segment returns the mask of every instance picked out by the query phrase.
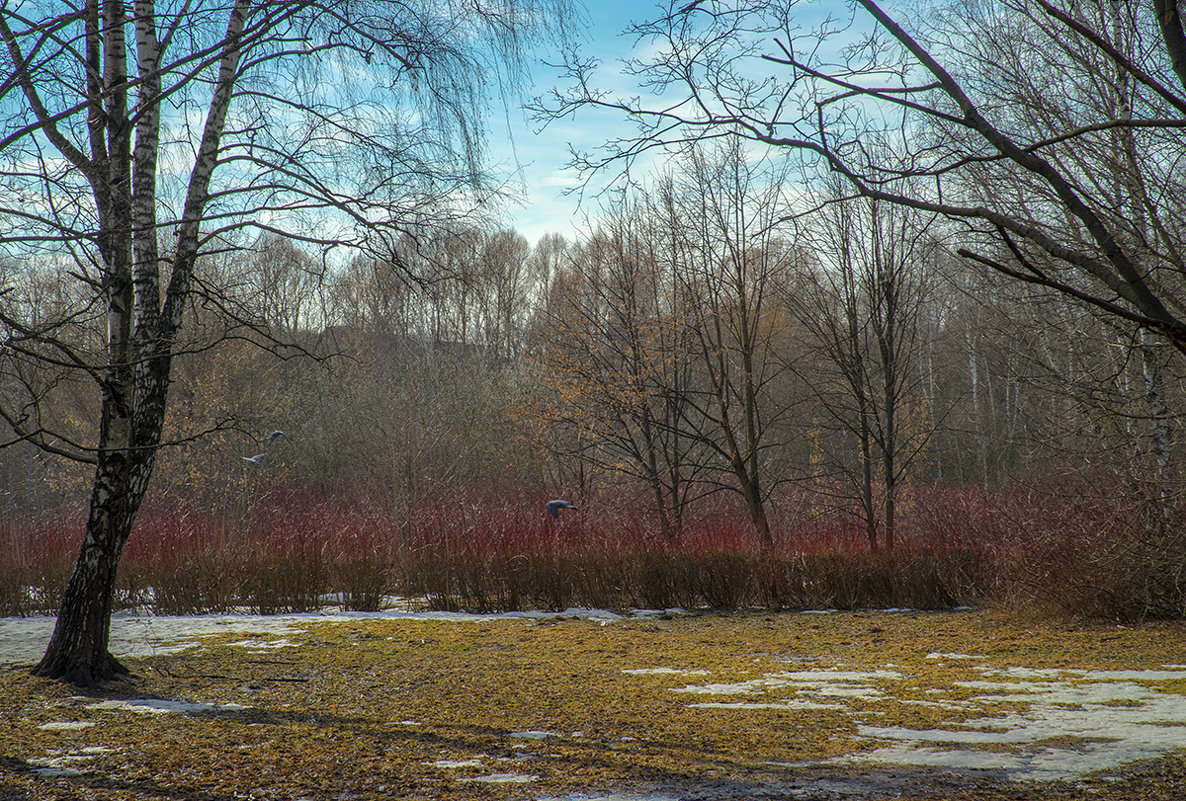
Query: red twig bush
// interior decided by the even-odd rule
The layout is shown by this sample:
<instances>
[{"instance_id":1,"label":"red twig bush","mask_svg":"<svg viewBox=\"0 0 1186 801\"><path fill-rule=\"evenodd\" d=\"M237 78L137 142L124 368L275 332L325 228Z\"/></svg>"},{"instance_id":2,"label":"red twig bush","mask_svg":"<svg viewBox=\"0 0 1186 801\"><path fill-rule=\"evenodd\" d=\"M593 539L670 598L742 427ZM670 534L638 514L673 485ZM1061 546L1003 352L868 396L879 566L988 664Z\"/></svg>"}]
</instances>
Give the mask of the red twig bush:
<instances>
[{"instance_id":1,"label":"red twig bush","mask_svg":"<svg viewBox=\"0 0 1186 801\"><path fill-rule=\"evenodd\" d=\"M736 508L703 506L677 536L663 536L630 497L592 499L555 521L543 512L544 497L529 490L455 494L396 512L379 502L307 489L270 489L239 510L206 515L173 498L144 509L122 559L116 603L164 614L202 613L244 609L264 613L308 611L328 606L374 611L394 597L429 608L481 612L585 606L603 608L942 608L985 601L1040 600L1071 612L1114 617L1181 616L1186 552L1172 520L1160 515L1159 528L1150 526L1146 506L1075 495L1039 496L964 486L915 488L900 518L898 544L893 552L871 552L857 520L799 497L784 505L797 511L778 520L774 542L761 541ZM58 515L38 521L9 521L0 532L0 614L54 613L82 528L77 516Z\"/></svg>"}]
</instances>

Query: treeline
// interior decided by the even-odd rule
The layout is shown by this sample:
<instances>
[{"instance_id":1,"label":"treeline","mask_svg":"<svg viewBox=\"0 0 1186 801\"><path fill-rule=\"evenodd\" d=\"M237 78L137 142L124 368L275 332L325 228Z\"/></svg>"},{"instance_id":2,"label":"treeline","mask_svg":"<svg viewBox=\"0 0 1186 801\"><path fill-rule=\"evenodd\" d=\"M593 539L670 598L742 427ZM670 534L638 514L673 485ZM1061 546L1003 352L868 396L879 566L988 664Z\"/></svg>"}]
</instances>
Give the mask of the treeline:
<instances>
[{"instance_id":1,"label":"treeline","mask_svg":"<svg viewBox=\"0 0 1186 801\"><path fill-rule=\"evenodd\" d=\"M1175 439L1183 397L1178 364L1163 348L1117 318L1098 314L1056 293L1034 290L954 257L958 234L944 219L869 200L843 198L839 188L813 194L818 210L791 218L792 196L803 191L779 165L727 147L692 149L646 191L624 192L592 229L573 241L551 234L532 245L513 230L468 229L427 241L403 240L388 257L329 264L289 241L269 237L204 261L202 295L191 307L177 361L165 440L150 502L234 512L274 487L328 489L379 503L398 521L426 502L445 504L475 486L527 487L586 503L627 494L660 535L671 540L706 515L734 509L766 542L787 538L803 514L830 514L856 527L871 550L888 550L911 539L898 520L921 486L974 484L1056 494L1091 486L1118 499L1149 498L1149 521L1164 520L1176 503ZM13 349L4 353L7 406L41 418L44 428L73 443L93 442L98 402L89 380ZM39 315L75 323L42 348L85 354L102 346L84 299L48 264L9 264L5 314L35 327ZM0 481L6 521L29 519L83 499L90 471L19 443L0 451ZM265 446L275 428L288 435Z\"/></svg>"}]
</instances>

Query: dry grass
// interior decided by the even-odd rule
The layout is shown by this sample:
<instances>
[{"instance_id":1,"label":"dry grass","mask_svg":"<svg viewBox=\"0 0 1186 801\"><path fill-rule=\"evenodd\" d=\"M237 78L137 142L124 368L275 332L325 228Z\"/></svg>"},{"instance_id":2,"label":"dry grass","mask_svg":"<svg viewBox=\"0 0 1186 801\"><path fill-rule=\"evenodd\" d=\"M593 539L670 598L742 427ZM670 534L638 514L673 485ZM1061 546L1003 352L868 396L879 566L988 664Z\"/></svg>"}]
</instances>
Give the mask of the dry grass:
<instances>
[{"instance_id":1,"label":"dry grass","mask_svg":"<svg viewBox=\"0 0 1186 801\"><path fill-rule=\"evenodd\" d=\"M103 697L151 697L244 707L226 712L150 715L90 708L97 700L13 670L0 673L0 798L172 800L338 798L531 799L622 790L711 799L788 797L825 779L849 788L848 798L870 798L879 793L952 799L1179 799L1186 788L1186 761L1172 757L1084 782L1016 785L944 771L810 767L804 764L868 748L847 713L826 709L762 711L692 709L687 696L669 690L704 677L624 674L627 669L666 667L708 670L712 681L734 681L797 664L867 669L893 664L904 678L880 680L885 695L857 703L862 716L913 726L940 725L933 708L911 702L972 675L964 662L927 659L930 652L980 653L988 663L1042 668L1148 668L1181 661L1186 635L1181 623L1139 627L1063 626L977 613L788 615L756 613L628 620L606 625L572 619L506 620L460 623L379 620L315 625L286 637L292 647L230 645L242 635L211 639L192 651L130 662L138 675L131 684L111 686ZM33 764L77 753L76 776L49 778L33 774ZM536 777L526 784L490 784L470 781L496 772ZM78 730L40 728L58 720L96 723Z\"/></svg>"}]
</instances>

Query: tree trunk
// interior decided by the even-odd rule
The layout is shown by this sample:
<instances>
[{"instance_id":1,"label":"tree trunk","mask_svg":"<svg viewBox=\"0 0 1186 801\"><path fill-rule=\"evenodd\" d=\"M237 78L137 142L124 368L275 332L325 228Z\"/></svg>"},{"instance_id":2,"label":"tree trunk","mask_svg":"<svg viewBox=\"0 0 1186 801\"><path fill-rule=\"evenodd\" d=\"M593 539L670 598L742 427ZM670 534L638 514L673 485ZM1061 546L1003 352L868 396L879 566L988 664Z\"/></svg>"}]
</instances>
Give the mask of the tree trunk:
<instances>
[{"instance_id":1,"label":"tree trunk","mask_svg":"<svg viewBox=\"0 0 1186 801\"><path fill-rule=\"evenodd\" d=\"M34 670L34 675L62 680L81 686L88 686L129 673L112 655L108 648L110 623L117 566L144 491L136 486L146 486L147 480L137 481L124 453L113 453L103 459L97 470L84 540L66 588L54 631L43 658Z\"/></svg>"},{"instance_id":2,"label":"tree trunk","mask_svg":"<svg viewBox=\"0 0 1186 801\"><path fill-rule=\"evenodd\" d=\"M897 479L893 449L887 449L884 453L884 479L885 487L884 506L885 550L888 554L894 550Z\"/></svg>"},{"instance_id":3,"label":"tree trunk","mask_svg":"<svg viewBox=\"0 0 1186 801\"><path fill-rule=\"evenodd\" d=\"M737 475L743 486L743 493L752 522L765 545L774 544L765 507L762 498L759 480L756 475L749 475L743 471L738 471Z\"/></svg>"},{"instance_id":4,"label":"tree trunk","mask_svg":"<svg viewBox=\"0 0 1186 801\"><path fill-rule=\"evenodd\" d=\"M1155 478L1157 495L1163 513L1168 513L1172 500L1172 493L1170 488L1172 443L1169 412L1164 399L1164 385L1157 350L1158 339L1155 333L1146 328L1141 328L1140 350L1145 388L1145 399L1151 424L1152 448L1156 463L1156 474Z\"/></svg>"},{"instance_id":5,"label":"tree trunk","mask_svg":"<svg viewBox=\"0 0 1186 801\"><path fill-rule=\"evenodd\" d=\"M873 460L870 431L863 396L861 395L859 415L860 419L858 436L860 449L861 471L860 499L870 551L874 552L878 551L878 524L873 495Z\"/></svg>"},{"instance_id":6,"label":"tree trunk","mask_svg":"<svg viewBox=\"0 0 1186 801\"><path fill-rule=\"evenodd\" d=\"M102 259L101 297L107 309L107 363L100 382L101 405L96 468L84 541L67 585L53 635L34 674L86 686L128 673L108 650L110 620L118 563L153 470L164 424L173 343L181 324L198 250L200 226L240 60L239 42L251 0L236 0L230 14L215 86L177 233L169 286L162 316L157 242L155 173L159 124L159 78L154 74L161 55L152 24L151 4L140 3L137 36L138 66L149 73L141 87L136 150L131 149L133 126L127 110L127 69L124 37L127 18L125 3L88 0L85 17L91 98L96 110L90 117L91 181L101 226L96 237ZM95 76L101 76L113 89L106 91Z\"/></svg>"}]
</instances>

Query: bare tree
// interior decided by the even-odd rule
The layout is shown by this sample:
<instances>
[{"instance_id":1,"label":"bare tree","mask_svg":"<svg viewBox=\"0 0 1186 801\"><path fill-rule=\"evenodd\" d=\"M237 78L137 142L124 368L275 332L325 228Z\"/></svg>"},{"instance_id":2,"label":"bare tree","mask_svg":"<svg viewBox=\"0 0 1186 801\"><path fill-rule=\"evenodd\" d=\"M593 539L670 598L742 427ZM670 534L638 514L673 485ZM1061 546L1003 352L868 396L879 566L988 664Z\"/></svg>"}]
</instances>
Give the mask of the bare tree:
<instances>
[{"instance_id":1,"label":"bare tree","mask_svg":"<svg viewBox=\"0 0 1186 801\"><path fill-rule=\"evenodd\" d=\"M85 536L39 674L85 684L125 672L107 649L115 572L162 444L170 373L187 305L202 287L202 256L232 248L248 228L267 231L331 251L342 247L386 254L400 237L440 227L484 192L479 167L483 75L508 63L513 78L528 30L554 20L564 0L525 0L490 11L459 2L420 7L386 0L274 2L227 0L167 3L87 0L84 4L7 4L0 8L2 55L0 154L0 237L9 257L51 259L80 282L79 305L51 324L32 324L10 305L2 309L6 350L23 352L91 381L100 396L97 431L81 439L21 412L5 411L15 438L95 466ZM105 342L98 354L83 351L62 335L62 326L76 321L105 326Z\"/></svg>"},{"instance_id":2,"label":"bare tree","mask_svg":"<svg viewBox=\"0 0 1186 801\"><path fill-rule=\"evenodd\" d=\"M616 215L570 252L571 264L560 276L565 288L542 312L532 357L539 386L528 400L535 422L579 431L581 436L554 439L571 449L566 456L584 461L600 473L623 475L641 481L650 494L664 537L675 538L683 528L685 511L702 468L701 446L681 429L681 412L693 371L689 356L693 340L678 299L670 253L663 247L664 227L645 200L634 203L622 198L616 205Z\"/></svg>"},{"instance_id":3,"label":"bare tree","mask_svg":"<svg viewBox=\"0 0 1186 801\"><path fill-rule=\"evenodd\" d=\"M745 152L735 140L717 147L690 147L673 177L659 186L660 207L686 323L694 335L699 382L682 396L681 423L689 436L713 452L715 464L730 480L720 485L737 491L743 497L753 525L765 540L773 539L766 504L776 482L773 456L782 451L778 422L787 415L796 400L776 391L786 363L775 357L776 342L787 330L775 308L775 294L785 285L795 253L774 227L787 190L785 172L776 165Z\"/></svg>"},{"instance_id":4,"label":"bare tree","mask_svg":"<svg viewBox=\"0 0 1186 801\"><path fill-rule=\"evenodd\" d=\"M324 278L322 266L307 252L292 242L270 233L237 255L243 283L236 293L245 310L244 317L255 318L272 336L290 338L299 333L321 330L326 322L322 301Z\"/></svg>"},{"instance_id":5,"label":"bare tree","mask_svg":"<svg viewBox=\"0 0 1186 801\"><path fill-rule=\"evenodd\" d=\"M1182 128L1186 127L1186 47L1182 0L1149 0L1121 5L1130 48L1111 35L1116 18L1091 12L1098 5L1056 0L968 1L937 17L938 4L923 8L908 26L870 0L856 0L856 18L823 18L795 0L672 2L658 19L631 29L649 47L626 68L664 99L614 96L593 86L593 62L572 57L570 87L556 94L546 112L566 114L587 106L633 117L639 130L578 161L585 169L597 169L690 140L730 136L785 149L844 176L853 192L962 221L966 226L961 254L1021 281L1056 290L1151 331L1186 352L1186 309L1184 303ZM1134 228L1130 203L1116 207L1112 170L1140 169L1145 236ZM1099 103L1098 81L1127 81L1126 103ZM1004 41L1009 58L969 59L968 55ZM878 158L884 144L891 143L900 156L887 163ZM1114 145L1118 131L1131 142L1119 151ZM901 189L904 174L920 179ZM1130 164L1117 165L1118 151Z\"/></svg>"},{"instance_id":6,"label":"bare tree","mask_svg":"<svg viewBox=\"0 0 1186 801\"><path fill-rule=\"evenodd\" d=\"M930 266L939 248L927 231L929 221L908 210L867 199L852 199L826 205L812 218L816 258L807 284L787 299L790 310L810 333L824 360L806 365L829 428L841 432L841 451L848 451L854 437L858 456L855 464L846 454L832 455L831 465L842 477L840 495L850 497L854 490L871 549L894 549L896 508L904 483L929 439L930 416L921 414L934 400L926 395L920 370L923 318L929 298Z\"/></svg>"},{"instance_id":7,"label":"bare tree","mask_svg":"<svg viewBox=\"0 0 1186 801\"><path fill-rule=\"evenodd\" d=\"M552 284L554 278L564 266L570 245L563 235L554 233L542 236L533 247L529 262L535 300L540 300Z\"/></svg>"},{"instance_id":8,"label":"bare tree","mask_svg":"<svg viewBox=\"0 0 1186 801\"><path fill-rule=\"evenodd\" d=\"M496 231L485 238L475 268L481 349L491 360L504 362L517 356L524 339L524 327L527 321L530 283L527 264L531 250L525 239L512 230Z\"/></svg>"}]
</instances>

